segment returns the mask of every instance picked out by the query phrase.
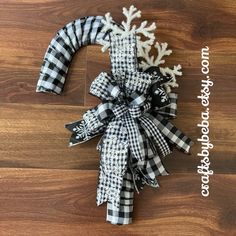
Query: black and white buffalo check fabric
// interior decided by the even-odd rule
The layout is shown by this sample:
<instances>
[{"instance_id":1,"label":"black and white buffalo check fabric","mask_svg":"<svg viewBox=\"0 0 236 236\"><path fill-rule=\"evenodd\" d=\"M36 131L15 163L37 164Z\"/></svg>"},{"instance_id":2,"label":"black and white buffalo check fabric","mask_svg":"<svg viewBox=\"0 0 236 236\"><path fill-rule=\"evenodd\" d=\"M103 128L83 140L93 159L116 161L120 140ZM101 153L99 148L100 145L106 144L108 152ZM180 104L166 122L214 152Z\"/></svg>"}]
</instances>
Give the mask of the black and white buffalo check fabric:
<instances>
[{"instance_id":1,"label":"black and white buffalo check fabric","mask_svg":"<svg viewBox=\"0 0 236 236\"><path fill-rule=\"evenodd\" d=\"M94 43L99 43L100 39L110 40L111 74L103 72L92 82L90 89L91 94L101 99L101 103L90 109L83 115L83 119L69 123L65 127L72 132L70 146L85 142L98 135L102 135L97 147L100 152L100 166L96 201L98 206L107 201L107 221L113 224L128 224L132 222L134 190L138 192L146 185L154 187L159 187L157 176L169 175L162 162L162 158L171 153L169 144L172 144L182 151L189 152L192 141L168 120L176 116L177 104L176 106L177 97L176 93L169 93L164 106L152 102L152 94L155 94L157 100L162 99L155 91L150 92L151 86L155 83L154 91L159 86L163 89L161 82L171 79L164 77L155 84L156 76L151 73L141 72L138 66L136 40L136 35L130 34L125 36L115 35L109 32L102 32L102 16L90 16L73 21L62 28L51 42L45 55L37 86L37 92L51 92L57 94L61 93L64 85L69 66L73 56L80 47Z\"/></svg>"},{"instance_id":2,"label":"black and white buffalo check fabric","mask_svg":"<svg viewBox=\"0 0 236 236\"><path fill-rule=\"evenodd\" d=\"M170 142L176 146L177 148L186 153L189 153L190 148L193 144L192 140L189 138L172 124L162 116L154 111L150 114L148 113L144 115L153 121L153 122L163 134L166 138L168 138Z\"/></svg>"},{"instance_id":3,"label":"black and white buffalo check fabric","mask_svg":"<svg viewBox=\"0 0 236 236\"><path fill-rule=\"evenodd\" d=\"M83 46L91 44L97 44L102 39L108 38L108 34L101 31L103 27L103 23L100 21L105 18L102 16L89 16L87 17L81 18L71 22L57 32L56 36L52 40L50 44L44 57L44 61L41 68L40 75L37 86L36 91L39 92L51 92L56 94L60 94L62 92L65 82L66 77L70 63L73 57L77 50Z\"/></svg>"},{"instance_id":4,"label":"black and white buffalo check fabric","mask_svg":"<svg viewBox=\"0 0 236 236\"><path fill-rule=\"evenodd\" d=\"M140 122L140 123L148 137L149 141L150 139L157 145L158 149L157 149L159 153L162 157L164 157L171 153L171 151L168 144L159 130L152 122L150 122L149 118L143 116L139 118Z\"/></svg>"},{"instance_id":5,"label":"black and white buffalo check fabric","mask_svg":"<svg viewBox=\"0 0 236 236\"><path fill-rule=\"evenodd\" d=\"M118 207L108 201L107 204L107 216L106 220L113 224L123 225L124 224L128 224L132 223L133 208L134 194L134 187L133 176L131 171L129 167L123 177L123 180L121 192L119 197L120 199L120 204Z\"/></svg>"}]
</instances>

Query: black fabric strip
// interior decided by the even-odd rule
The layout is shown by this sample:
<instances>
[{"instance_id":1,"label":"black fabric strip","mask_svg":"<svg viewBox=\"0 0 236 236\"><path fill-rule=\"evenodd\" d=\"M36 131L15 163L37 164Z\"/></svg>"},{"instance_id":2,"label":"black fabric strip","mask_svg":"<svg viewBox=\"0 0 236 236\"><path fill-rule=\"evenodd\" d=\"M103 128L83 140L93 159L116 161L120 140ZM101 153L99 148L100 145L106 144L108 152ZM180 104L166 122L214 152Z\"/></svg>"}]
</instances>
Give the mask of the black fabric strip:
<instances>
[{"instance_id":1,"label":"black fabric strip","mask_svg":"<svg viewBox=\"0 0 236 236\"><path fill-rule=\"evenodd\" d=\"M96 36L95 34L94 42L96 40L97 36L101 31L103 27L104 26L99 26L97 29Z\"/></svg>"},{"instance_id":2,"label":"black fabric strip","mask_svg":"<svg viewBox=\"0 0 236 236\"><path fill-rule=\"evenodd\" d=\"M72 26L74 35L75 35L76 42L78 46L76 47L79 47L80 46L76 32L75 20L74 22L73 20Z\"/></svg>"},{"instance_id":3,"label":"black fabric strip","mask_svg":"<svg viewBox=\"0 0 236 236\"><path fill-rule=\"evenodd\" d=\"M88 33L88 37L87 44L90 44L91 42L91 35L90 35L93 29L93 25L96 19L96 17L93 17L93 18L91 22L90 28Z\"/></svg>"},{"instance_id":4,"label":"black fabric strip","mask_svg":"<svg viewBox=\"0 0 236 236\"><path fill-rule=\"evenodd\" d=\"M81 28L81 46L83 46L83 41L84 29L84 25L85 25L88 18L86 17L83 18L82 17L80 22Z\"/></svg>"},{"instance_id":5,"label":"black fabric strip","mask_svg":"<svg viewBox=\"0 0 236 236\"><path fill-rule=\"evenodd\" d=\"M71 38L69 34L68 35L68 31L67 27L64 27L63 29L65 33L69 39L71 45L74 50L75 53L76 51L76 50L74 46Z\"/></svg>"}]
</instances>

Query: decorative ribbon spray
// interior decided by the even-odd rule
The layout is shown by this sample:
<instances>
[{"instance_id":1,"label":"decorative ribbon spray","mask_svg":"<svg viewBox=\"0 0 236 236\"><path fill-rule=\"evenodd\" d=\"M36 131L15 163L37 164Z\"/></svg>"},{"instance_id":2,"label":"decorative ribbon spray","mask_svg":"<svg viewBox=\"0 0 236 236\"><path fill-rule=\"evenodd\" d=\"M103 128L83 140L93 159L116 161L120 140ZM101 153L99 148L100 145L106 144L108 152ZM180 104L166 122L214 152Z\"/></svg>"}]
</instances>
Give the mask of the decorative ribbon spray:
<instances>
[{"instance_id":1,"label":"decorative ribbon spray","mask_svg":"<svg viewBox=\"0 0 236 236\"><path fill-rule=\"evenodd\" d=\"M99 182L97 190L97 206L107 201L116 209L119 209L121 200L123 179L127 171L131 173L136 190L139 191L145 183L157 187L158 185L156 178L157 175L168 175L159 158L163 157L170 153L169 142L181 150L187 153L192 143L189 138L168 121L168 117L174 117L176 112L176 103L177 95L173 93L167 94L161 85L172 78L159 75L154 75L150 71L144 72L138 71L138 67L136 51L136 35L129 35L125 37L112 35L110 39L111 43L110 53L112 72L111 76L103 72L92 82L90 89L90 93L100 98L103 102L89 110L84 114L83 119L66 125L66 128L70 130L72 134L70 141L71 146L88 140L99 134L104 133L98 146L100 153L100 171Z\"/></svg>"}]
</instances>

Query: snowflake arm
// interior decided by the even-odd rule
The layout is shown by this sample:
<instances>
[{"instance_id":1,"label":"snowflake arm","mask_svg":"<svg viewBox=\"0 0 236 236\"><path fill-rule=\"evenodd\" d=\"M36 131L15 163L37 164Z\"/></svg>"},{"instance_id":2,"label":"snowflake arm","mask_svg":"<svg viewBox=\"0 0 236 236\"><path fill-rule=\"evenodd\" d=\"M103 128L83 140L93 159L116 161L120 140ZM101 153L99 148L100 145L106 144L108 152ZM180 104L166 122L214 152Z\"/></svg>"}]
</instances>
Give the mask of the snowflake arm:
<instances>
[{"instance_id":1,"label":"snowflake arm","mask_svg":"<svg viewBox=\"0 0 236 236\"><path fill-rule=\"evenodd\" d=\"M117 35L126 36L132 34L137 34L137 47L139 48L143 48L150 47L153 43L155 39L155 36L153 32L156 28L156 27L155 23L150 24L152 25L147 26L147 21L143 21L139 27L136 26L138 25L132 25L132 21L136 18L140 18L141 16L141 11L138 11L132 4L129 9L125 8L123 8L123 13L126 18L126 21L122 21L121 25L120 26L116 24L110 14L110 13L105 14L105 19L101 20L104 25L103 30L105 32L109 30L110 31L114 34ZM99 42L103 45L102 49L103 53L106 49L108 49L110 45L109 41L102 40ZM142 42L140 34L147 38L144 42L143 40Z\"/></svg>"}]
</instances>

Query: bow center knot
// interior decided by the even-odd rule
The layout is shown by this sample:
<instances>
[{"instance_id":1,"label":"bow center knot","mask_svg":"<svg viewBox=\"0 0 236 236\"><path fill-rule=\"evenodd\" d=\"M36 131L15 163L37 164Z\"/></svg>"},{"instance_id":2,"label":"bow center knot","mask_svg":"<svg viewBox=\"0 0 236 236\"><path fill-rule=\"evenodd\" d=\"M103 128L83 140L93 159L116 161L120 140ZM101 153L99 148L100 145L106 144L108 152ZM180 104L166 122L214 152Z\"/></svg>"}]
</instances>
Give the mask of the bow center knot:
<instances>
[{"instance_id":1,"label":"bow center knot","mask_svg":"<svg viewBox=\"0 0 236 236\"><path fill-rule=\"evenodd\" d=\"M136 118L140 117L141 116L143 112L140 106L136 105L137 106L131 106L127 105L124 101L124 103L117 105L114 106L112 110L113 110L113 112L116 117L120 117L127 113L127 112L129 113L131 117Z\"/></svg>"}]
</instances>

